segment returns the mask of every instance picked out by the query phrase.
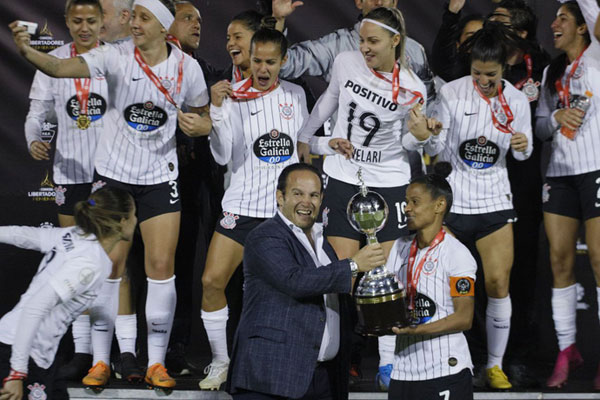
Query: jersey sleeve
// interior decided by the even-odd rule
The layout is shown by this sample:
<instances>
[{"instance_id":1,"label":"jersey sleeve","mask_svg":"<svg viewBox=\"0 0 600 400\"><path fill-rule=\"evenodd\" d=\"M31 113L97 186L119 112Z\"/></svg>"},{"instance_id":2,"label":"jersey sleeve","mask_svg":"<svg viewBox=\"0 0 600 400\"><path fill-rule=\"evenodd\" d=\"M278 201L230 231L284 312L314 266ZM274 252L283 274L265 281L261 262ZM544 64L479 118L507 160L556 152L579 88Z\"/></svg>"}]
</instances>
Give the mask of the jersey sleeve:
<instances>
[{"instance_id":1,"label":"jersey sleeve","mask_svg":"<svg viewBox=\"0 0 600 400\"><path fill-rule=\"evenodd\" d=\"M299 133L298 141L305 143L309 143L314 134L337 109L338 108L340 91L340 71L343 66L342 57L338 56L334 63L331 80L327 88L318 100L308 118L303 125Z\"/></svg>"},{"instance_id":2,"label":"jersey sleeve","mask_svg":"<svg viewBox=\"0 0 600 400\"><path fill-rule=\"evenodd\" d=\"M210 108L210 115L212 122L212 129L209 136L211 152L217 163L222 166L227 165L232 158L233 144L233 137L234 133L232 129L232 125L229 116L232 100L230 99L224 99L221 107L218 107L213 104Z\"/></svg>"},{"instance_id":3,"label":"jersey sleeve","mask_svg":"<svg viewBox=\"0 0 600 400\"><path fill-rule=\"evenodd\" d=\"M29 360L32 347L40 326L43 320L50 312L55 305L59 303L60 299L55 290L50 285L42 285L34 295L29 297L27 302L23 304L23 308L18 321L15 338L11 350L10 365L13 370L20 372L27 373Z\"/></svg>"},{"instance_id":4,"label":"jersey sleeve","mask_svg":"<svg viewBox=\"0 0 600 400\"><path fill-rule=\"evenodd\" d=\"M553 107L554 101L554 97L546 86L548 66L544 71L540 89L541 89L540 95L536 109L536 126L535 135L541 140L545 140L550 139L559 128L559 124L554 118L555 107Z\"/></svg>"},{"instance_id":5,"label":"jersey sleeve","mask_svg":"<svg viewBox=\"0 0 600 400\"><path fill-rule=\"evenodd\" d=\"M41 134L44 121L48 120L53 111L54 101L31 99L29 108L24 127L25 136L27 144L29 150L33 141L42 141L42 137Z\"/></svg>"},{"instance_id":6,"label":"jersey sleeve","mask_svg":"<svg viewBox=\"0 0 600 400\"><path fill-rule=\"evenodd\" d=\"M446 255L453 258L449 264L450 266L448 273L448 276L453 277L468 277L475 280L476 276L477 265L475 260L467 248L455 239L452 250Z\"/></svg>"},{"instance_id":7,"label":"jersey sleeve","mask_svg":"<svg viewBox=\"0 0 600 400\"><path fill-rule=\"evenodd\" d=\"M120 50L122 45L119 46L110 44L105 44L95 48L84 54L78 56L83 58L87 64L90 73L90 77L94 78L107 75L111 71L118 70L121 52ZM134 62L136 61L132 60L130 61Z\"/></svg>"},{"instance_id":8,"label":"jersey sleeve","mask_svg":"<svg viewBox=\"0 0 600 400\"><path fill-rule=\"evenodd\" d=\"M76 296L89 290L94 286L98 284L98 281L102 278L100 266L87 257L82 256L78 256L68 259L51 277L48 283L56 292L62 301L65 302Z\"/></svg>"},{"instance_id":9,"label":"jersey sleeve","mask_svg":"<svg viewBox=\"0 0 600 400\"><path fill-rule=\"evenodd\" d=\"M41 100L45 100L49 101L53 100L53 79L49 76L38 70L35 74L30 90L29 97L30 99Z\"/></svg>"},{"instance_id":10,"label":"jersey sleeve","mask_svg":"<svg viewBox=\"0 0 600 400\"><path fill-rule=\"evenodd\" d=\"M40 251L45 253L51 250L54 245L54 239L53 237L54 229L19 226L5 226L0 228L0 242L13 245L21 248Z\"/></svg>"},{"instance_id":11,"label":"jersey sleeve","mask_svg":"<svg viewBox=\"0 0 600 400\"><path fill-rule=\"evenodd\" d=\"M401 278L400 273L403 266L406 265L408 251L411 242L407 240L400 238L401 239L396 239L390 252L388 258L386 262L386 269L390 272L394 274L399 278Z\"/></svg>"},{"instance_id":12,"label":"jersey sleeve","mask_svg":"<svg viewBox=\"0 0 600 400\"><path fill-rule=\"evenodd\" d=\"M521 161L528 159L531 155L533 150L533 135L531 123L531 111L528 100L522 92L518 91L520 99L515 110L515 117L513 127L516 132L523 133L527 138L528 143L527 148L524 152L519 152L511 149L513 155L516 160Z\"/></svg>"},{"instance_id":13,"label":"jersey sleeve","mask_svg":"<svg viewBox=\"0 0 600 400\"><path fill-rule=\"evenodd\" d=\"M600 59L600 44L597 39L593 33L594 28L600 11L600 8L595 0L576 0L581 10L588 28L589 35L591 39L591 43L587 51L592 53L592 56L596 59Z\"/></svg>"},{"instance_id":14,"label":"jersey sleeve","mask_svg":"<svg viewBox=\"0 0 600 400\"><path fill-rule=\"evenodd\" d=\"M199 64L195 60L187 60L187 65L184 70L184 74L189 74L189 77L186 81L188 85L184 101L186 105L193 107L203 107L208 104L209 100L208 90L203 72Z\"/></svg>"},{"instance_id":15,"label":"jersey sleeve","mask_svg":"<svg viewBox=\"0 0 600 400\"><path fill-rule=\"evenodd\" d=\"M287 52L287 62L281 67L280 76L285 79L296 79L303 75L326 77L333 67L336 56L339 52L340 44L340 36L337 31L315 40L308 40L290 46Z\"/></svg>"}]
</instances>

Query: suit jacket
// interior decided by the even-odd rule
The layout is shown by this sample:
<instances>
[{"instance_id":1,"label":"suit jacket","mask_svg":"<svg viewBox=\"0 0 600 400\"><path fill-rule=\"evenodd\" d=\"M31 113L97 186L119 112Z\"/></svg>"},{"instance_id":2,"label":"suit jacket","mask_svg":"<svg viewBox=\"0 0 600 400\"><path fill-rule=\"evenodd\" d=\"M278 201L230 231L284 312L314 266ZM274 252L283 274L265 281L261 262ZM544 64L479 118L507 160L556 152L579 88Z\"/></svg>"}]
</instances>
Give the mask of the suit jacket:
<instances>
[{"instance_id":1,"label":"suit jacket","mask_svg":"<svg viewBox=\"0 0 600 400\"><path fill-rule=\"evenodd\" d=\"M351 272L348 260L339 261L330 245L324 241L323 247L332 263L318 268L308 252L280 216L276 215L254 229L247 237L244 252L244 271L245 285L242 314L235 337L228 379L228 392L235 393L240 389L293 398L299 398L307 392L315 369L325 326L326 313L323 298L324 293L346 293L340 296L340 347L332 368L328 368L329 374L335 386L333 397L342 399L348 397L348 384L350 337L351 329L348 315L351 285Z\"/></svg>"}]
</instances>

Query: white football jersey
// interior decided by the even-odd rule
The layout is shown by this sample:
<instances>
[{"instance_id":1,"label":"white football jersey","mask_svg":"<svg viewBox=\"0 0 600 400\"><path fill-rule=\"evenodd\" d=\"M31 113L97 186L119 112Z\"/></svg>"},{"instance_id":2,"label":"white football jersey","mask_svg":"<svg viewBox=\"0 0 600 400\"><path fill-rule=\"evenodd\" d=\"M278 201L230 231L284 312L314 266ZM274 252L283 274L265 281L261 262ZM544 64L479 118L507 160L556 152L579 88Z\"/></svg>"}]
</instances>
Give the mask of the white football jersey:
<instances>
[{"instance_id":1,"label":"white football jersey","mask_svg":"<svg viewBox=\"0 0 600 400\"><path fill-rule=\"evenodd\" d=\"M443 123L444 129L440 136L444 145L438 159L450 162L453 168L448 180L453 190L454 199L451 211L460 214L479 214L512 209L512 195L506 165L505 157L510 148L512 134L502 132L494 126L490 107L476 90L471 76L465 76L443 86L440 91L432 115ZM511 151L516 160L524 160L530 156L533 148L530 106L527 97L508 82L503 80L504 87L503 94L514 117L511 125L514 131L525 134L528 140L528 149L524 152ZM502 108L497 97L490 99L493 112L501 113Z\"/></svg>"},{"instance_id":2,"label":"white football jersey","mask_svg":"<svg viewBox=\"0 0 600 400\"><path fill-rule=\"evenodd\" d=\"M413 135L407 132L403 121L416 102L404 105L414 99L414 95L407 91L400 91L397 105L392 101L392 84L378 77L367 67L363 55L358 51L340 53L336 58L333 67L331 80L327 89L319 99L300 134L300 141L307 143L314 134L337 109L337 120L332 136L351 140L355 149L351 162L338 154L326 157L323 168L328 175L338 180L351 184L358 184L357 172L361 166L363 179L368 186L379 187L395 187L408 184L411 174L404 139ZM400 86L413 92L419 92L426 100L427 94L425 86L419 78L408 69L402 68L400 72ZM391 80L391 73L381 74Z\"/></svg>"},{"instance_id":3,"label":"white football jersey","mask_svg":"<svg viewBox=\"0 0 600 400\"><path fill-rule=\"evenodd\" d=\"M130 39L116 44L106 44L82 55L87 63L92 77L105 76L109 90L109 107L105 123L105 133L101 138L96 152L95 167L99 174L124 183L140 185L151 185L177 179L178 173L175 134L177 123L177 109L153 83L134 58L134 44ZM185 104L192 107L202 107L208 103L208 92L201 68L195 60L171 44L168 59L149 69L157 76L179 106ZM183 56L183 77L180 93L176 92L179 73L179 65Z\"/></svg>"},{"instance_id":4,"label":"white football jersey","mask_svg":"<svg viewBox=\"0 0 600 400\"><path fill-rule=\"evenodd\" d=\"M85 131L78 128L76 122L79 115L80 107L76 94L75 79L62 79L52 78L38 70L34 77L29 96L31 100L53 101L58 125L53 171L53 181L58 184L75 184L92 182L94 169L94 157L97 143L105 126L105 115L107 111L107 85L104 77L100 76L91 79L87 114L92 122ZM59 58L71 58L71 44L66 44L48 53Z\"/></svg>"},{"instance_id":5,"label":"white football jersey","mask_svg":"<svg viewBox=\"0 0 600 400\"><path fill-rule=\"evenodd\" d=\"M396 343L392 379L404 381L417 381L433 379L455 374L466 368L472 369L472 363L466 337L460 332L436 336L428 335L397 335ZM446 234L443 241L431 251L423 266L417 286L417 293L415 308L422 323L431 323L451 315L454 311L451 293L450 277L463 278L467 277L475 280L477 265L469 250L455 238ZM396 239L386 264L387 269L396 274L407 288L407 268L411 245L414 235ZM417 250L414 266L418 266L430 247Z\"/></svg>"},{"instance_id":6,"label":"white football jersey","mask_svg":"<svg viewBox=\"0 0 600 400\"><path fill-rule=\"evenodd\" d=\"M213 124L213 129L210 135L210 144L212 153L219 165L227 165L231 160L232 164L231 183L224 195L222 202L222 209L230 213L257 218L271 218L277 210L275 193L279 174L286 166L298 162L296 147L298 132L308 113L304 91L301 87L286 81L280 81L279 86L271 92L257 99L241 100L225 99L221 107L211 106L211 117ZM233 85L235 91L248 80L244 80ZM251 93L257 89L250 88Z\"/></svg>"},{"instance_id":7,"label":"white football jersey","mask_svg":"<svg viewBox=\"0 0 600 400\"><path fill-rule=\"evenodd\" d=\"M573 141L560 133L560 125L553 119L555 130L552 137L552 149L546 175L552 177L577 175L600 170L600 103L600 45L592 34L592 42L582 55L581 60L570 81L570 94L572 99L579 96L584 96L586 91L592 92L591 104L585 115L582 125L578 129ZM546 77L548 68L545 69L543 78L541 95L536 111L536 117L550 117L553 112L563 106L559 101L558 94L551 95L546 86ZM585 0L578 1L589 27L594 26L599 8L595 1ZM567 77L571 71L574 63L570 63L567 67L561 81L564 87Z\"/></svg>"},{"instance_id":8,"label":"white football jersey","mask_svg":"<svg viewBox=\"0 0 600 400\"><path fill-rule=\"evenodd\" d=\"M88 309L96 297L101 286L112 270L112 262L93 234L84 238L78 227L60 228L40 228L16 226L0 227L0 242L14 245L23 248L41 251L45 254L31 283L17 305L0 319L0 342L11 345L14 343L17 328L22 309L41 287L49 285L55 290L61 300L42 321L31 348L30 356L40 368L49 368L53 362L60 340L76 317Z\"/></svg>"}]
</instances>

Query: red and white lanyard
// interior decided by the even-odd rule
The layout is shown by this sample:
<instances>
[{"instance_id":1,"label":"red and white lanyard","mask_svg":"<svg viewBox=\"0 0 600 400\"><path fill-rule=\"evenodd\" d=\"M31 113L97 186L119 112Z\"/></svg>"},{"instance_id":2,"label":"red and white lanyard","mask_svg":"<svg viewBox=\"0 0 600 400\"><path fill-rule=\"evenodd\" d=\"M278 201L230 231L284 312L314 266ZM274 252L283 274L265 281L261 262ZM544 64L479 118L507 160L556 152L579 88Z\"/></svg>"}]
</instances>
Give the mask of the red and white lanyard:
<instances>
[{"instance_id":1,"label":"red and white lanyard","mask_svg":"<svg viewBox=\"0 0 600 400\"><path fill-rule=\"evenodd\" d=\"M234 90L231 96L233 99L242 100L247 100L259 98L264 96L276 89L279 82L277 78L270 88L264 91L252 92L249 91L253 84L253 78L251 77L246 80L246 81L238 90Z\"/></svg>"},{"instance_id":2,"label":"red and white lanyard","mask_svg":"<svg viewBox=\"0 0 600 400\"><path fill-rule=\"evenodd\" d=\"M242 81L243 79L243 75L242 71L240 67L233 66L233 82L231 83L236 83Z\"/></svg>"},{"instance_id":3,"label":"red and white lanyard","mask_svg":"<svg viewBox=\"0 0 600 400\"><path fill-rule=\"evenodd\" d=\"M570 82L572 78L576 72L579 65L582 57L587 48L587 45L576 59L573 64L571 69L565 80L564 88L560 78L555 81L555 85L560 101L565 108L570 108L569 89L570 91Z\"/></svg>"},{"instance_id":4,"label":"red and white lanyard","mask_svg":"<svg viewBox=\"0 0 600 400\"><path fill-rule=\"evenodd\" d=\"M488 105L490 109L493 123L496 128L502 132L506 133L515 134L515 130L510 126L514 118L513 114L503 94L502 85L501 81L498 87L498 99L503 110L501 114L497 115L492 108L491 102L489 98L483 94L478 86L477 82L473 79L473 84L477 92L480 96Z\"/></svg>"},{"instance_id":5,"label":"red and white lanyard","mask_svg":"<svg viewBox=\"0 0 600 400\"><path fill-rule=\"evenodd\" d=\"M527 81L532 78L533 66L531 57L529 54L525 54L523 57L526 63L526 66L527 76L518 82L513 85L518 89L521 90Z\"/></svg>"},{"instance_id":6,"label":"red and white lanyard","mask_svg":"<svg viewBox=\"0 0 600 400\"><path fill-rule=\"evenodd\" d=\"M74 82L76 90L76 97L79 103L80 110L79 111L79 115L87 115L90 90L91 82L91 78L74 78ZM79 54L76 49L75 43L73 42L70 49L71 57L75 57ZM95 47L99 46L99 42L97 42Z\"/></svg>"},{"instance_id":7,"label":"red and white lanyard","mask_svg":"<svg viewBox=\"0 0 600 400\"><path fill-rule=\"evenodd\" d=\"M429 247L425 255L421 260L414 271L413 270L418 249L417 246L417 237L414 238L411 244L407 269L407 292L409 300L409 310L414 310L414 306L417 293L417 287L422 269L431 252L444 240L445 232L442 228L436 235Z\"/></svg>"},{"instance_id":8,"label":"red and white lanyard","mask_svg":"<svg viewBox=\"0 0 600 400\"><path fill-rule=\"evenodd\" d=\"M136 46L134 53L134 57L142 69L156 87L164 94L168 101L172 104L177 108L179 107L174 100L168 91L164 86L160 80L152 71L148 65L144 61L138 48ZM182 84L183 74L183 68L184 56L182 55L178 68L178 75L177 82L176 93L180 93Z\"/></svg>"},{"instance_id":9,"label":"red and white lanyard","mask_svg":"<svg viewBox=\"0 0 600 400\"><path fill-rule=\"evenodd\" d=\"M398 104L398 96L401 91L405 93L407 92L413 95L412 99L401 105L404 106L411 105L417 101L420 103L424 103L424 98L422 93L404 88L400 86L400 66L398 62L396 62L393 69L392 76L392 81L379 72L371 68L370 67L370 71L377 77L387 82L392 84L392 97L393 103Z\"/></svg>"}]
</instances>

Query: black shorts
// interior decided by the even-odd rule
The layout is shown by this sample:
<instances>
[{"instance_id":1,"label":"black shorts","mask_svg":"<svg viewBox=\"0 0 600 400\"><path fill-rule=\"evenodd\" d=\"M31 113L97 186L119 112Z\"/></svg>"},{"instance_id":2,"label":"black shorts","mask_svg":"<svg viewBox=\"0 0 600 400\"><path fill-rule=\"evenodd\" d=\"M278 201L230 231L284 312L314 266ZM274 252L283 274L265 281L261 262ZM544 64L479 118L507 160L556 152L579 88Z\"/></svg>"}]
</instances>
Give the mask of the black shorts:
<instances>
[{"instance_id":1,"label":"black shorts","mask_svg":"<svg viewBox=\"0 0 600 400\"><path fill-rule=\"evenodd\" d=\"M131 194L135 201L137 212L138 224L153 217L164 214L181 211L181 203L178 188L178 182L175 180L152 185L137 185L124 183L102 176L95 172L94 175L94 181L92 184L92 193L104 186L119 188L126 191Z\"/></svg>"},{"instance_id":2,"label":"black shorts","mask_svg":"<svg viewBox=\"0 0 600 400\"><path fill-rule=\"evenodd\" d=\"M80 184L55 184L55 192L56 196L55 201L58 207L58 214L73 216L74 214L74 207L77 202L88 199L91 191L92 185L91 183L82 183Z\"/></svg>"},{"instance_id":3,"label":"black shorts","mask_svg":"<svg viewBox=\"0 0 600 400\"><path fill-rule=\"evenodd\" d=\"M63 380L59 381L55 380L56 361L47 369L40 368L30 357L28 368L28 374L27 378L23 383L23 399L30 399L64 400L69 398L66 381ZM11 346L0 342L0 383L10 372L10 366Z\"/></svg>"},{"instance_id":4,"label":"black shorts","mask_svg":"<svg viewBox=\"0 0 600 400\"><path fill-rule=\"evenodd\" d=\"M456 374L434 379L419 381L402 381L391 379L388 392L388 400L413 400L417 399L422 400L452 400L456 399L465 400L473 399L472 375L469 369L464 369Z\"/></svg>"},{"instance_id":5,"label":"black shorts","mask_svg":"<svg viewBox=\"0 0 600 400\"><path fill-rule=\"evenodd\" d=\"M445 224L463 244L474 243L480 239L489 235L509 223L513 223L517 221L517 217L516 212L512 209L482 214L460 214L450 213L445 220Z\"/></svg>"},{"instance_id":6,"label":"black shorts","mask_svg":"<svg viewBox=\"0 0 600 400\"><path fill-rule=\"evenodd\" d=\"M547 177L542 192L543 211L580 220L586 220L600 216L600 170L584 174L560 177Z\"/></svg>"},{"instance_id":7,"label":"black shorts","mask_svg":"<svg viewBox=\"0 0 600 400\"><path fill-rule=\"evenodd\" d=\"M266 220L265 218L248 217L239 215L224 211L223 213L223 217L218 220L215 231L237 242L243 246L245 246L245 240L249 233L256 227Z\"/></svg>"},{"instance_id":8,"label":"black shorts","mask_svg":"<svg viewBox=\"0 0 600 400\"><path fill-rule=\"evenodd\" d=\"M365 235L356 231L348 221L346 212L348 203L353 196L359 192L359 187L329 177L325 191L321 208L321 215L325 236L336 236L348 238L360 241L364 239ZM378 193L384 198L388 206L389 213L386 224L382 230L377 233L377 237L380 242L392 241L402 236L410 234L407 228L407 220L404 210L406 203L406 189L408 185L403 186L381 188L371 187L369 189Z\"/></svg>"}]
</instances>

